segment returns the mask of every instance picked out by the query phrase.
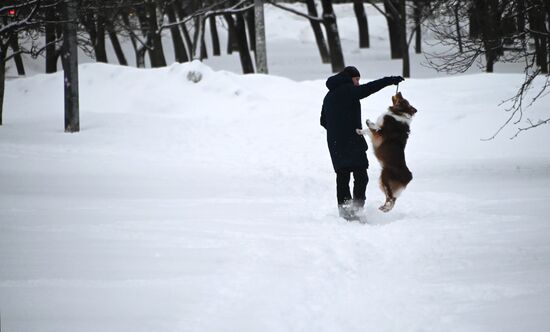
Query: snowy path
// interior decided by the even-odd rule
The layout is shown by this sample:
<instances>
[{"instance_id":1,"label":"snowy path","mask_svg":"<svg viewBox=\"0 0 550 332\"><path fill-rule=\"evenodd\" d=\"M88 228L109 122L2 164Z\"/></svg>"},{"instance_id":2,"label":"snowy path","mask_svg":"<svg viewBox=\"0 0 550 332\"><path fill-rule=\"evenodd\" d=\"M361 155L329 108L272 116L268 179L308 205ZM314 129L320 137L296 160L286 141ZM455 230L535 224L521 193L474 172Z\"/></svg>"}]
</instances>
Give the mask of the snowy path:
<instances>
[{"instance_id":1,"label":"snowy path","mask_svg":"<svg viewBox=\"0 0 550 332\"><path fill-rule=\"evenodd\" d=\"M456 187L457 182L474 180L474 174L465 174L460 178L438 179L435 187L430 179L418 178L394 213L382 216L373 206L382 200L381 194L368 208L372 225L350 224L337 219L333 207L319 207L316 198L274 196L242 197L225 192L206 197L179 199L140 178L101 179L78 188L82 195L72 198L60 179L50 177L49 181L58 185L57 192L44 192L44 186L28 184L3 192L1 202L0 260L4 267L0 284L3 325L7 331L92 331L238 331L363 331L367 326L389 331L491 330L496 323L500 331L545 330L550 304L550 244L548 240L550 226L546 221L550 196L530 195L550 186L549 174L518 173L509 181L501 181L490 174L477 174L479 181ZM515 198L503 193L487 198L487 184L514 187ZM24 179L12 179L14 183L25 183Z\"/></svg>"}]
</instances>

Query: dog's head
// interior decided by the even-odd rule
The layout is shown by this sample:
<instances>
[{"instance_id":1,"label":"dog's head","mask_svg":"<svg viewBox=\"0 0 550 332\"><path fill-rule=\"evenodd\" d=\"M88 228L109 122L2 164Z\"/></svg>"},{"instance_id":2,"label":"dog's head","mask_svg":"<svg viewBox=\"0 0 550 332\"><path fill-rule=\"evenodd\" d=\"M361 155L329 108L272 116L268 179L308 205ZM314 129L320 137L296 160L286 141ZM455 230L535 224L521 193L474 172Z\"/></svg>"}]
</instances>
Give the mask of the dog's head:
<instances>
[{"instance_id":1,"label":"dog's head","mask_svg":"<svg viewBox=\"0 0 550 332\"><path fill-rule=\"evenodd\" d=\"M390 106L389 109L392 112L398 115L408 115L411 117L418 111L411 105L410 105L408 101L401 96L403 95L399 92L394 96L392 96L392 98L393 106Z\"/></svg>"}]
</instances>

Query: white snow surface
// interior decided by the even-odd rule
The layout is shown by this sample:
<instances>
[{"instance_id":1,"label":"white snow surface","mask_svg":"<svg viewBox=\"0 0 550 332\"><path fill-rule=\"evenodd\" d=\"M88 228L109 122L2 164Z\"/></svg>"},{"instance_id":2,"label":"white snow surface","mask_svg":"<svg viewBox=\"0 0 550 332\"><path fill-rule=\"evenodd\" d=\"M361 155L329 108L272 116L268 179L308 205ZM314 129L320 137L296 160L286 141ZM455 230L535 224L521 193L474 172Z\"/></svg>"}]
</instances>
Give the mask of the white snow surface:
<instances>
[{"instance_id":1,"label":"white snow surface","mask_svg":"<svg viewBox=\"0 0 550 332\"><path fill-rule=\"evenodd\" d=\"M323 128L319 124L320 107L326 90L323 79L299 82L273 75L241 75L215 69L213 64L194 62L147 70L100 64L80 65L80 133L63 133L63 73L35 76L7 81L3 124L0 128L0 311L2 331L504 331L546 331L550 323L550 150L546 147L550 134L546 128L531 130L510 141L515 129L511 126L493 140L486 141L509 115L495 105L514 94L521 82L522 74L477 74L449 77L407 79L399 89L417 110L406 152L414 179L387 215L376 209L385 200L376 182L380 168L371 150L366 212L368 224L349 223L337 217L335 182ZM389 87L363 100L363 119L375 120L389 105L396 88ZM547 95L529 111L534 118L546 111ZM198 84L188 80L189 74L202 77ZM364 75L364 82L380 77Z\"/></svg>"}]
</instances>

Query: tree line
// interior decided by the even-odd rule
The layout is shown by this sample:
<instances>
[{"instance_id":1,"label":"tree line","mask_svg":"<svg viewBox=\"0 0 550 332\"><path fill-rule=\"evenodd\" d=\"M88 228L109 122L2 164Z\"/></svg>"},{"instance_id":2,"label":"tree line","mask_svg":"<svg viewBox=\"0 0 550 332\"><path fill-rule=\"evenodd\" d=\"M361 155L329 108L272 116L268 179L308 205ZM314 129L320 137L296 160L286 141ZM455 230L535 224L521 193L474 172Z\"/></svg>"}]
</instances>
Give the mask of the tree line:
<instances>
[{"instance_id":1,"label":"tree line","mask_svg":"<svg viewBox=\"0 0 550 332\"><path fill-rule=\"evenodd\" d=\"M227 54L238 53L243 73L267 72L266 51L262 5L266 3L307 19L310 23L322 63L330 63L333 73L341 70L346 66L333 6L335 2L352 2L357 24L359 48L370 48L368 20L364 5L368 3L384 16L388 27L390 52L389 57L402 60L402 76L410 77L409 49L413 44L415 53L422 53L422 29L426 28L432 31L439 43L445 47L446 52L426 54L430 64L439 71L463 72L476 63L483 63L486 72L492 72L496 62L525 62L526 82L512 103L521 115L524 95L535 77L541 74L548 76L550 49L548 25L550 14L549 0L299 0L305 7L289 6L290 1L274 0L4 0L0 6L0 125L2 110L6 63L13 62L19 75L26 74L21 54L45 57L45 73L57 72L59 59L64 69L69 52L65 48L68 21L75 23L77 46L98 62L115 62L121 65L128 65L132 56L137 67L146 67L146 58L151 67L167 66L162 36L169 35L173 48L175 61L179 63L223 54L218 31L220 25L227 29L228 39L223 48ZM70 4L75 7L75 19L68 19L66 7ZM124 40L131 43L132 54L127 54L121 46ZM116 59L107 58L107 43L111 43ZM210 41L208 50L206 41L207 37Z\"/></svg>"},{"instance_id":2,"label":"tree line","mask_svg":"<svg viewBox=\"0 0 550 332\"><path fill-rule=\"evenodd\" d=\"M221 55L221 50L216 21L223 18L227 23L229 34L227 53L239 52L244 73L255 72L250 50L255 52L258 72L267 72L267 62L265 58L265 42L259 41L260 47L256 48L256 37L263 38L263 11L258 11L256 7L263 6L263 2L255 6L252 1L236 0L90 0L7 0L0 3L0 126L2 122L2 110L6 69L6 63L14 61L18 75L26 75L22 55L26 54L35 58L41 56L45 57L45 73L53 73L59 70L58 65L59 61L66 73L69 65L76 60L76 51L70 51L70 34L74 33L77 46L96 61L106 63L116 59L108 59L106 50L108 41L112 45L118 64L125 66L129 64L128 56L133 56L137 67L145 67L147 56L151 67L161 67L167 65L162 43L162 37L167 31L171 36L175 60L180 63L208 57L205 40L205 25L209 23L212 42L212 56ZM134 54L125 54L122 45L122 40L129 40ZM77 75L70 75L69 79L77 79ZM66 126L66 131L79 131L70 128ZM73 88L77 85L77 81L70 84ZM67 29L73 24L74 30ZM74 18L70 14L74 8Z\"/></svg>"},{"instance_id":3,"label":"tree line","mask_svg":"<svg viewBox=\"0 0 550 332\"><path fill-rule=\"evenodd\" d=\"M6 67L7 62L14 61L18 75L26 75L21 54L45 58L45 73L55 73L58 69L59 58L64 70L70 54L67 47L67 25L69 21L75 22L77 46L98 62L116 62L125 66L129 64L128 57L133 57L137 67L146 67L146 57L151 67L161 67L167 65L162 36L169 33L173 48L175 61L181 63L196 59L201 60L211 56L219 56L222 52L218 31L220 24L226 27L228 36L225 52L229 54L238 53L243 73L267 72L266 51L263 20L263 10L258 10L265 2L308 19L314 33L322 63L330 63L334 72L342 70L345 64L332 0L301 0L306 5L307 13L290 8L287 3L273 0L5 0L0 6L0 125L2 121L2 109ZM382 2L371 2L386 17L390 31L391 58L403 58L403 76L410 77L410 71L406 34L406 3L415 8L423 7L425 1L386 0ZM363 0L352 0L357 19L360 48L369 48L368 22ZM414 9L416 29L419 31L422 11ZM127 55L122 47L122 41L129 41L134 51ZM108 59L106 48L109 41L117 59ZM73 20L67 17L68 5L75 7L76 16ZM206 37L210 39L211 50L207 49ZM417 47L419 51L420 40L418 32ZM211 34L206 35L206 24ZM317 11L320 4L321 12Z\"/></svg>"}]
</instances>

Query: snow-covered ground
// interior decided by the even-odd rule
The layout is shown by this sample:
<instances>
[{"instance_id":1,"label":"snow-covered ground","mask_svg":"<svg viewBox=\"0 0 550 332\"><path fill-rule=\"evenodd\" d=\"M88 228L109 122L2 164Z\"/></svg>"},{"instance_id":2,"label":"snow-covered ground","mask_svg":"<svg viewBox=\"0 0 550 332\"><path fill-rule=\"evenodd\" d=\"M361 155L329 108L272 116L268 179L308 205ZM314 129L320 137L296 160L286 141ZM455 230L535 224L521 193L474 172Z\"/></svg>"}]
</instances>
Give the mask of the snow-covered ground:
<instances>
[{"instance_id":1,"label":"snow-covered ground","mask_svg":"<svg viewBox=\"0 0 550 332\"><path fill-rule=\"evenodd\" d=\"M491 136L508 115L495 105L515 92L522 78L520 74L477 74L452 77L409 79L399 89L419 111L413 123L406 156L415 178L388 215L376 210L384 199L376 180L380 169L371 151L367 200L368 224L348 223L337 217L334 175L326 146L324 129L319 126L320 105L326 90L322 79L299 82L279 76L241 75L219 70L224 58L203 64L197 62L146 70L98 64L80 65L81 133L63 133L62 74L39 75L7 82L4 123L0 130L0 310L2 331L545 331L550 325L550 150L544 145L550 138L545 128L530 131L511 141L512 127L488 143L480 139ZM363 101L363 118L375 119L385 110L395 89L389 87ZM530 110L534 117L545 112L545 99ZM378 74L365 69L364 81L382 76L382 68ZM189 72L203 76L197 84L188 80ZM269 58L274 63L285 61L282 55ZM296 60L292 71L300 73L300 61ZM235 58L224 57L230 70ZM290 28L290 17L279 26Z\"/></svg>"}]
</instances>

